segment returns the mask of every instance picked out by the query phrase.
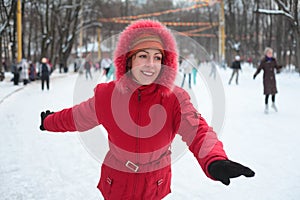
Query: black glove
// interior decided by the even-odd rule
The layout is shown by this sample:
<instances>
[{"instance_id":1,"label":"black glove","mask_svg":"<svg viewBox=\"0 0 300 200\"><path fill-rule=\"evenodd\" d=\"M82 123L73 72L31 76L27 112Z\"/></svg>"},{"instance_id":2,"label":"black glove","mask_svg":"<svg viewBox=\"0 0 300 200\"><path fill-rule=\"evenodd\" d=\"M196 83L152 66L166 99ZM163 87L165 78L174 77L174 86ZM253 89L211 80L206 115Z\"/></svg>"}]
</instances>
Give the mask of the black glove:
<instances>
[{"instance_id":1,"label":"black glove","mask_svg":"<svg viewBox=\"0 0 300 200\"><path fill-rule=\"evenodd\" d=\"M253 79L257 78L256 77L256 75L253 75Z\"/></svg>"},{"instance_id":2,"label":"black glove","mask_svg":"<svg viewBox=\"0 0 300 200\"><path fill-rule=\"evenodd\" d=\"M41 121L40 130L44 131L45 130L46 130L44 127L43 123L45 118L49 115L53 114L55 112L51 112L48 110L45 112L41 112L40 117L41 115Z\"/></svg>"},{"instance_id":3,"label":"black glove","mask_svg":"<svg viewBox=\"0 0 300 200\"><path fill-rule=\"evenodd\" d=\"M223 184L228 185L230 184L230 178L235 178L240 176L243 175L247 177L253 177L255 174L255 172L251 170L251 169L240 164L229 160L219 160L212 162L208 167L208 171L211 176L215 179L221 181Z\"/></svg>"}]
</instances>

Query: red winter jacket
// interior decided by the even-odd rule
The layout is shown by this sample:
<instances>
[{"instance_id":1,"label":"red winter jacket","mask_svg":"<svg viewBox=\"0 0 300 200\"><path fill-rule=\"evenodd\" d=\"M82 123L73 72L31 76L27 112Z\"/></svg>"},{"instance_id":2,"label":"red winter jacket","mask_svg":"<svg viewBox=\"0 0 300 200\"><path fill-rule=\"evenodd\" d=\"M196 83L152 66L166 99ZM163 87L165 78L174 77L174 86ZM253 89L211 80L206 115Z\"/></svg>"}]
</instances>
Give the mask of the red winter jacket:
<instances>
[{"instance_id":1,"label":"red winter jacket","mask_svg":"<svg viewBox=\"0 0 300 200\"><path fill-rule=\"evenodd\" d=\"M46 130L62 132L69 131L84 131L101 124L106 128L108 134L110 149L102 166L101 177L98 187L101 191L105 199L127 199L160 199L170 192L170 182L171 176L169 147L176 134L180 134L208 177L207 166L214 160L227 159L220 142L213 131L192 105L188 94L180 88L176 87L173 92L167 96L163 96L160 90L162 86L154 84L147 86L143 86L135 90L130 90L135 87L128 87L126 91L120 91L116 86L115 82L105 84L100 84L96 87L94 97L72 108L66 109L49 116L45 119L44 124ZM134 165L141 166L136 173Z\"/></svg>"},{"instance_id":2,"label":"red winter jacket","mask_svg":"<svg viewBox=\"0 0 300 200\"><path fill-rule=\"evenodd\" d=\"M146 86L141 86L134 82L130 76L125 71L126 61L120 52L127 44L121 34L121 44L125 43L125 46L117 47L115 63L117 72L117 80L112 82L99 84L94 91L94 96L86 101L71 108L60 111L48 116L44 121L44 126L46 130L58 132L75 131L86 131L100 124L107 130L108 135L109 149L101 168L101 175L98 187L106 200L137 199L157 200L161 199L171 192L170 188L171 176L171 159L170 145L176 134L180 134L199 163L206 175L211 178L208 172L208 165L215 160L223 160L227 158L222 146L215 133L191 104L189 94L182 89L173 85L177 70L177 54L172 40L167 43L172 51L166 51L164 64L174 69L165 74L168 70L164 67L157 82ZM162 26L151 21L150 26ZM170 39L167 34L165 38Z\"/></svg>"}]
</instances>

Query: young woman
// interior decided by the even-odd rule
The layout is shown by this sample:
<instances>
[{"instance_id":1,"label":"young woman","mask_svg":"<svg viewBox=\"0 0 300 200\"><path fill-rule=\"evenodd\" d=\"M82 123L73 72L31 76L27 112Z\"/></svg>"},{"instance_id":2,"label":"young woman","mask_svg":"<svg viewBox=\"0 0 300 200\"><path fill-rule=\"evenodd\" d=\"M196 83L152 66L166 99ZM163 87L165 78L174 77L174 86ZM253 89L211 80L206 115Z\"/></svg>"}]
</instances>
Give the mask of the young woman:
<instances>
[{"instance_id":1,"label":"young woman","mask_svg":"<svg viewBox=\"0 0 300 200\"><path fill-rule=\"evenodd\" d=\"M276 81L275 74L275 70L279 70L281 68L277 64L276 60L273 56L273 49L267 47L264 52L264 56L260 63L260 64L252 78L255 79L258 74L263 70L264 71L263 76L263 81L265 100L265 112L267 115L269 111L268 106L268 101L270 94L272 97L272 106L271 106L277 113L277 108L275 104L275 96L277 92Z\"/></svg>"},{"instance_id":2,"label":"young woman","mask_svg":"<svg viewBox=\"0 0 300 200\"><path fill-rule=\"evenodd\" d=\"M98 186L105 200L136 199L143 199L154 200L161 199L170 193L171 173L171 156L170 146L176 134L180 134L199 163L205 173L209 178L220 181L226 185L230 184L230 179L243 175L249 177L254 176L254 171L238 163L229 160L223 149L222 143L218 140L216 134L191 104L188 93L181 88L174 85L177 69L177 49L175 40L170 31L159 22L150 20L139 20L127 27L120 35L115 54L114 62L116 69L116 80L108 83L97 84L93 97L73 107L55 113L48 111L41 113L41 130L45 130L57 132L76 131L86 131L100 124L107 130L108 135L109 149L102 164L100 180Z\"/></svg>"}]
</instances>

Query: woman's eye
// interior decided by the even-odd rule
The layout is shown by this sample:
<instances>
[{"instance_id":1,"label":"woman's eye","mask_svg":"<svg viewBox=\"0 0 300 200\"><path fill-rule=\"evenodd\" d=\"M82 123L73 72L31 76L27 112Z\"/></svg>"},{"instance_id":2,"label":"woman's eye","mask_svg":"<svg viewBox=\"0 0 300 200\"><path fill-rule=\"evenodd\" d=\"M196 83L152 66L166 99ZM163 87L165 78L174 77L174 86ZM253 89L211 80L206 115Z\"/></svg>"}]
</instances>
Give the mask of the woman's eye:
<instances>
[{"instance_id":1,"label":"woman's eye","mask_svg":"<svg viewBox=\"0 0 300 200\"><path fill-rule=\"evenodd\" d=\"M143 54L138 56L140 58L147 58L147 56Z\"/></svg>"},{"instance_id":2,"label":"woman's eye","mask_svg":"<svg viewBox=\"0 0 300 200\"><path fill-rule=\"evenodd\" d=\"M156 59L154 60L159 60L159 62L162 58L159 56L158 56L154 58Z\"/></svg>"}]
</instances>

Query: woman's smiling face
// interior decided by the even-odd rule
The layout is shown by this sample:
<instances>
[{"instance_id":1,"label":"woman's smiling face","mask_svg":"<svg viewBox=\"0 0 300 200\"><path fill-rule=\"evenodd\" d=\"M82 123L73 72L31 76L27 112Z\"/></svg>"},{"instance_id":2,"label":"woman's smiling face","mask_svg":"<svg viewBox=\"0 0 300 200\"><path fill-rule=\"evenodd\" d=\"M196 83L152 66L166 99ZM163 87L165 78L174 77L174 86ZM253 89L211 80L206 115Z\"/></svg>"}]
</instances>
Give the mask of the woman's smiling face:
<instances>
[{"instance_id":1,"label":"woman's smiling face","mask_svg":"<svg viewBox=\"0 0 300 200\"><path fill-rule=\"evenodd\" d=\"M144 49L139 51L132 57L132 66L131 70L133 77L139 84L144 85L148 85L154 82L159 75L160 72L162 67L162 59L163 57L162 52L156 49Z\"/></svg>"}]
</instances>

